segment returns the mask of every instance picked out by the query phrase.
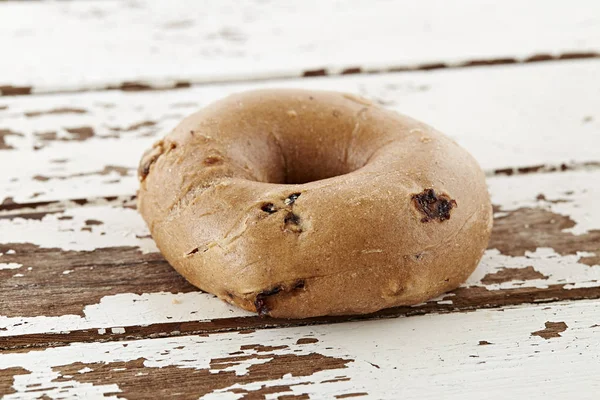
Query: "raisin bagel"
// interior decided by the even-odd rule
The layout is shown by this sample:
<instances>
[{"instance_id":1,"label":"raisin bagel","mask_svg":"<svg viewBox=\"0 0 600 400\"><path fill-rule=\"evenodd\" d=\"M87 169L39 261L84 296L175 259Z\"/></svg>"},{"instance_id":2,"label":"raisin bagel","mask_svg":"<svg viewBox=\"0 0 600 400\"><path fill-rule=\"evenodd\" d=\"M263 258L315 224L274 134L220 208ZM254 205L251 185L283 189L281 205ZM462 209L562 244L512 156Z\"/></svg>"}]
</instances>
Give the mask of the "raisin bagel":
<instances>
[{"instance_id":1,"label":"raisin bagel","mask_svg":"<svg viewBox=\"0 0 600 400\"><path fill-rule=\"evenodd\" d=\"M298 318L326 315L370 313L388 307L420 303L459 286L474 271L488 243L492 225L492 209L483 173L475 160L452 140L425 124L380 107L363 98L336 92L293 90L261 90L232 95L184 119L172 132L143 155L138 172L140 183L137 205L165 259L192 284L244 309L275 317Z\"/></svg>"}]
</instances>

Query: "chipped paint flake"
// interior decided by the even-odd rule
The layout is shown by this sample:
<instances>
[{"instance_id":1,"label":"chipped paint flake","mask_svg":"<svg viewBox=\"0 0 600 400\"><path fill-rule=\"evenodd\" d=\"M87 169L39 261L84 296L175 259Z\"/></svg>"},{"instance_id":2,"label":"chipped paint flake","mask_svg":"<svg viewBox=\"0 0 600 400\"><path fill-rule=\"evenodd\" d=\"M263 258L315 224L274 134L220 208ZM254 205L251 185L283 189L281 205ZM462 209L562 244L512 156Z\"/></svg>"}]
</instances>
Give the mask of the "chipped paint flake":
<instances>
[{"instance_id":1,"label":"chipped paint flake","mask_svg":"<svg viewBox=\"0 0 600 400\"><path fill-rule=\"evenodd\" d=\"M31 243L46 248L60 248L64 250L76 250L81 251L120 246L136 246L144 253L158 252L156 245L149 235L147 227L139 214L133 209L114 206L95 205L82 207L77 205L57 214L49 211L39 219L18 218L0 218L0 242L21 243ZM90 221L94 221L93 229L84 235L80 234L83 228L89 227ZM5 255L15 254L13 250L8 250Z\"/></svg>"},{"instance_id":2,"label":"chipped paint flake","mask_svg":"<svg viewBox=\"0 0 600 400\"><path fill-rule=\"evenodd\" d=\"M568 217L576 223L570 227L565 227L564 232L569 232L575 235L581 235L598 228L598 221L600 221L600 208L594 206L600 196L600 185L589 185L598 180L600 175L597 171L589 171L569 171L560 173L520 175L517 180L513 177L495 177L488 180L493 204L498 205L503 212L526 208L535 208L540 207L552 213ZM548 198L569 200L564 202L541 203L537 198L541 192Z\"/></svg>"},{"instance_id":3,"label":"chipped paint flake","mask_svg":"<svg viewBox=\"0 0 600 400\"><path fill-rule=\"evenodd\" d=\"M242 317L256 315L238 308L217 299L212 295L200 292L180 293L175 294L162 292L138 295L130 293L103 297L98 304L88 305L83 309L83 316L71 315L66 315L55 317L10 317L0 316L0 337L20 334L49 333L70 330L99 328L98 333L102 335L110 328L152 324L166 322L209 321L216 318L229 317ZM181 303L177 306L173 306L173 299L180 299Z\"/></svg>"},{"instance_id":4,"label":"chipped paint flake","mask_svg":"<svg viewBox=\"0 0 600 400\"><path fill-rule=\"evenodd\" d=\"M15 269L21 268L24 265L17 263L0 263L0 270Z\"/></svg>"},{"instance_id":5,"label":"chipped paint flake","mask_svg":"<svg viewBox=\"0 0 600 400\"><path fill-rule=\"evenodd\" d=\"M549 321L545 323L545 329L537 331L531 333L532 336L538 336L546 340L561 337L561 333L565 331L568 327L565 322L551 322Z\"/></svg>"}]
</instances>

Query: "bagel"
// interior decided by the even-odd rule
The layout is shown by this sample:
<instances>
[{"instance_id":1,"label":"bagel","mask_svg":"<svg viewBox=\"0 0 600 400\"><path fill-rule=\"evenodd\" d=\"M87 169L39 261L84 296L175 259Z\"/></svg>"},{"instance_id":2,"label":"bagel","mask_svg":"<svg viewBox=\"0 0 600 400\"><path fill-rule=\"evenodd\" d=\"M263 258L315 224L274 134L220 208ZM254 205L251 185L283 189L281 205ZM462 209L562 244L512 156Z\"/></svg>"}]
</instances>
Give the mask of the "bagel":
<instances>
[{"instance_id":1,"label":"bagel","mask_svg":"<svg viewBox=\"0 0 600 400\"><path fill-rule=\"evenodd\" d=\"M273 317L300 318L327 315L371 313L384 308L420 303L459 286L473 272L486 249L492 226L492 210L483 172L473 157L452 140L421 122L382 108L361 97L337 92L294 90L260 90L231 95L184 119L174 130L144 154L139 167L138 208L166 260L193 285L239 307Z\"/></svg>"}]
</instances>

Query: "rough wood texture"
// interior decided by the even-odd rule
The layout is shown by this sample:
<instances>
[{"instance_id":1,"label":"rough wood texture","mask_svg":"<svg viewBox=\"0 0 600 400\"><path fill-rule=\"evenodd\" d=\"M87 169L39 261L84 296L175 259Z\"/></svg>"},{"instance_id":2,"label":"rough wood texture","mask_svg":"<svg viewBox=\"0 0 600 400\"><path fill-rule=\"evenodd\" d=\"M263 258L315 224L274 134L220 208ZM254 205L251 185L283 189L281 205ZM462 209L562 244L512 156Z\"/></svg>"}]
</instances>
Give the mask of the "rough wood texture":
<instances>
[{"instance_id":1,"label":"rough wood texture","mask_svg":"<svg viewBox=\"0 0 600 400\"><path fill-rule=\"evenodd\" d=\"M232 0L206 3L191 0L173 3L118 1L31 4L3 3L0 15L0 46L4 62L0 64L0 94L9 95L101 88L113 88L131 91L170 87L187 87L191 83L318 75L388 69L437 68L447 65L482 64L592 55L600 50L600 7L596 0L581 0L575 8L569 2L527 1L462 0L452 3L441 0L431 2L354 0L350 2L324 2L316 0L288 3L254 1L241 3Z\"/></svg>"},{"instance_id":2,"label":"rough wood texture","mask_svg":"<svg viewBox=\"0 0 600 400\"><path fill-rule=\"evenodd\" d=\"M151 339L113 343L74 344L70 346L0 355L1 387L8 391L7 399L47 396L52 398L79 396L88 398L113 395L129 399L147 398L153 395L192 399L204 395L206 399L227 398L236 399L273 398L285 395L303 396L307 398L342 398L362 394L371 398L471 399L474 393L486 393L486 399L545 398L543 393L551 393L552 398L570 398L576 391L578 399L595 399L600 386L597 377L600 372L599 327L600 301L583 301L521 307L396 319L305 327L298 327L171 338Z\"/></svg>"},{"instance_id":3,"label":"rough wood texture","mask_svg":"<svg viewBox=\"0 0 600 400\"><path fill-rule=\"evenodd\" d=\"M600 207L600 101L598 79L600 64L600 3L596 0L577 2L467 0L422 2L372 0L283 2L110 1L0 3L0 307L0 397L7 399L91 398L272 399L348 398L493 399L597 398L600 391ZM188 114L229 93L248 89L285 86L355 92L439 128L472 152L486 170L495 209L495 229L481 265L461 288L424 304L384 310L355 322L343 317L293 321L263 318L231 307L186 283L162 258L135 209L136 167L141 153Z\"/></svg>"},{"instance_id":4,"label":"rough wood texture","mask_svg":"<svg viewBox=\"0 0 600 400\"><path fill-rule=\"evenodd\" d=\"M141 219L132 207L132 198L124 197L82 204L66 202L0 211L0 305L0 337L5 336L0 348L11 348L52 343L59 344L79 341L112 340L226 330L342 321L348 318L321 318L304 321L287 321L261 318L229 306L210 295L199 292L177 275L159 255ZM368 317L385 317L446 312L559 300L600 298L600 211L594 205L600 193L600 187L588 184L600 181L600 170L492 177L489 181L496 218L490 246L481 264L465 285L456 291L418 306L390 309Z\"/></svg>"},{"instance_id":5,"label":"rough wood texture","mask_svg":"<svg viewBox=\"0 0 600 400\"><path fill-rule=\"evenodd\" d=\"M0 203L10 201L20 203L134 194L138 184L135 172L142 152L171 129L184 117L206 104L233 92L261 87L297 87L346 91L363 94L379 103L426 122L451 136L472 153L489 173L508 174L534 172L549 164L560 170L561 163L599 161L600 98L596 82L600 60L588 60L518 66L506 66L371 76L357 75L336 78L274 81L258 84L215 85L175 91L135 93L108 92L50 96L32 96L0 100L7 108L0 111L0 132L5 132L4 144L14 149L0 149L0 170L10 170L11 174L0 174Z\"/></svg>"}]
</instances>

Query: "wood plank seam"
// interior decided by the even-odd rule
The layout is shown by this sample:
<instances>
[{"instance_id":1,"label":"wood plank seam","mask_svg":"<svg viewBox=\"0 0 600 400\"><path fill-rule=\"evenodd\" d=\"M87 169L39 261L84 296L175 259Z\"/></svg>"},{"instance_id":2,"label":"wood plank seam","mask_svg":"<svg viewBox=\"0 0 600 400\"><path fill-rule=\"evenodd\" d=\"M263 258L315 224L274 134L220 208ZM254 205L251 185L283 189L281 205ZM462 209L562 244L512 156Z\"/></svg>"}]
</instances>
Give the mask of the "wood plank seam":
<instances>
[{"instance_id":1,"label":"wood plank seam","mask_svg":"<svg viewBox=\"0 0 600 400\"><path fill-rule=\"evenodd\" d=\"M135 208L135 202L138 197L134 194L129 196L109 196L69 199L53 201L27 202L18 203L11 198L5 198L0 205L0 219L4 217L14 217L31 213L44 212L48 213L53 212L63 211L68 208L77 207L86 205L113 204L120 204L125 207ZM587 161L583 162L576 162L549 164L541 164L498 169L488 169L484 170L486 177L503 176L515 176L539 173L558 173L568 171L591 171L600 169L600 161Z\"/></svg>"},{"instance_id":2,"label":"wood plank seam","mask_svg":"<svg viewBox=\"0 0 600 400\"><path fill-rule=\"evenodd\" d=\"M382 310L373 314L348 316L321 317L302 320L290 320L259 317L261 316L227 318L208 321L195 321L172 323L162 323L140 326L127 326L115 328L111 331L105 328L80 330L48 334L27 334L0 338L0 351L17 351L27 349L65 346L74 343L105 342L198 335L202 336L214 333L243 332L259 329L280 329L294 327L325 325L356 321L387 319L428 315L473 312L479 310L490 310L527 305L560 303L566 300L573 302L600 299L600 287L568 289L569 297L564 297L563 285L555 285L547 290L539 290L529 293L522 290L503 290L503 298L497 299L495 303L459 304L443 304L434 301L429 303L424 307L396 307Z\"/></svg>"},{"instance_id":3,"label":"wood plank seam","mask_svg":"<svg viewBox=\"0 0 600 400\"><path fill-rule=\"evenodd\" d=\"M118 83L109 83L104 86L88 86L82 85L72 88L55 89L49 88L40 89L33 86L22 86L4 85L0 86L0 97L13 96L39 95L89 92L119 90L127 92L176 90L195 86L221 84L236 83L267 82L271 80L292 79L346 75L354 74L371 75L390 73L425 71L444 69L454 69L495 66L512 64L519 65L534 63L557 62L569 60L596 59L600 58L600 52L565 52L558 54L535 54L525 58L499 58L475 59L457 62L436 62L414 65L401 65L383 68L364 68L356 66L342 68L338 70L332 70L324 68L305 70L297 74L280 74L270 77L246 77L223 79L194 79L186 81L180 80L173 80L169 82L135 81Z\"/></svg>"},{"instance_id":4,"label":"wood plank seam","mask_svg":"<svg viewBox=\"0 0 600 400\"><path fill-rule=\"evenodd\" d=\"M292 82L271 82L266 86L286 86L355 92L381 105L424 121L448 134L475 157L490 176L497 170L504 173L516 173L545 164L561 167L560 163L598 161L598 143L599 103L594 86L589 84L595 77L600 64L599 59L532 64L518 68L506 66L465 70L442 70L409 74L385 74L374 76L353 75L325 78L309 78ZM12 165L24 165L7 176L0 177L0 193L17 203L133 194L138 185L135 172L141 153L159 139L184 117L215 100L237 91L260 88L266 85L247 85L205 86L165 93L157 97L155 92L100 92L65 95L16 97L0 101L0 145L13 148L0 150L2 162L9 172ZM459 94L462 101L449 101Z\"/></svg>"},{"instance_id":5,"label":"wood plank seam","mask_svg":"<svg viewBox=\"0 0 600 400\"><path fill-rule=\"evenodd\" d=\"M68 203L69 207L60 212L55 203L45 207L53 211L46 215L43 206L27 214L25 209L15 210L20 216L4 215L0 222L0 287L5 299L11 300L0 307L0 337L11 336L12 345L17 345L17 337L25 338L24 344L57 340L83 340L87 337L108 335L167 335L175 332L230 329L232 321L238 327L245 323L263 327L269 321L240 318L252 315L228 308L211 296L197 291L176 274L157 252L140 217L133 208L133 200L129 195L119 198L99 199L97 204L89 202ZM397 316L418 313L440 313L489 307L571 299L597 298L600 287L600 234L597 208L592 207L596 200L599 188L588 183L597 181L599 169L547 173L526 173L516 176L497 176L489 180L496 220L491 242L481 265L464 287L439 299L412 308L389 310ZM116 307L124 312L106 317L107 311ZM136 317L148 311L152 318ZM131 276L145 276L143 280L131 280ZM37 292L38 300L24 287Z\"/></svg>"},{"instance_id":6,"label":"wood plank seam","mask_svg":"<svg viewBox=\"0 0 600 400\"><path fill-rule=\"evenodd\" d=\"M343 324L187 336L106 343L77 343L63 347L14 350L0 356L0 390L10 394L10 398L31 398L46 395L50 397L113 396L128 398L146 398L176 390L184 398L194 399L209 393L218 399L228 394L257 395L249 398L269 398L265 394L283 394L295 387L295 393L308 393L317 398L341 398L364 392L375 398L421 398L426 387L426 399L448 398L465 400L465 393L486 393L486 398L503 399L509 391L510 397L543 399L549 391L556 398L572 398L574 386L580 391L576 398L595 399L598 387L598 349L597 345L599 300L508 308L502 311L482 310L464 314L427 315L406 320L363 321ZM543 383L544 392L531 382ZM472 373L472 379L460 379Z\"/></svg>"}]
</instances>

